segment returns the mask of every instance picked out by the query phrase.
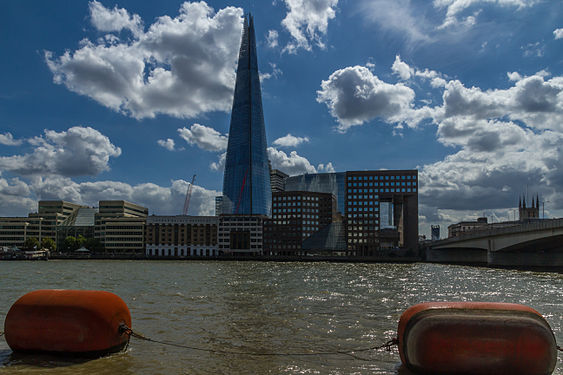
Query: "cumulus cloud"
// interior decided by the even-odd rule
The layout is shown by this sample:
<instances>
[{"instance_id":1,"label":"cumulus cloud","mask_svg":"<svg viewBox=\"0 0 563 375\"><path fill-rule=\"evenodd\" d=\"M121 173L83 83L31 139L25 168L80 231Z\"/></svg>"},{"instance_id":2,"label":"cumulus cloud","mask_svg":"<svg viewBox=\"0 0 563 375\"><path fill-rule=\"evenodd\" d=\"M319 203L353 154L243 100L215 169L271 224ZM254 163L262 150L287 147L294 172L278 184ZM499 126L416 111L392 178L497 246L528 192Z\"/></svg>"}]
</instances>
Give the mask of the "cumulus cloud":
<instances>
[{"instance_id":1,"label":"cumulus cloud","mask_svg":"<svg viewBox=\"0 0 563 375\"><path fill-rule=\"evenodd\" d=\"M37 204L35 200L30 198L31 190L28 185L28 184L18 178L7 179L5 178L0 178L0 211L3 216L13 216L26 214L37 210Z\"/></svg>"},{"instance_id":2,"label":"cumulus cloud","mask_svg":"<svg viewBox=\"0 0 563 375\"><path fill-rule=\"evenodd\" d=\"M289 133L285 136L274 140L273 144L278 146L285 147L295 147L303 143L305 143L309 142L309 138L307 137L298 137L294 136Z\"/></svg>"},{"instance_id":3,"label":"cumulus cloud","mask_svg":"<svg viewBox=\"0 0 563 375\"><path fill-rule=\"evenodd\" d=\"M33 138L27 141L33 146L33 151L27 154L10 156L0 157L0 169L24 176L39 175L84 176L93 176L109 169L109 157L118 157L121 153L121 149L111 143L108 137L90 127L74 126L65 131L58 132L51 130L45 130L44 135Z\"/></svg>"},{"instance_id":4,"label":"cumulus cloud","mask_svg":"<svg viewBox=\"0 0 563 375\"><path fill-rule=\"evenodd\" d=\"M401 60L399 55L396 55L395 61L394 62L392 66L392 70L394 74L398 75L402 80L407 80L414 74L414 70L407 64Z\"/></svg>"},{"instance_id":5,"label":"cumulus cloud","mask_svg":"<svg viewBox=\"0 0 563 375\"><path fill-rule=\"evenodd\" d=\"M21 140L14 139L12 134L8 132L4 134L1 134L0 132L0 144L6 145L9 146L17 146L22 144L24 142Z\"/></svg>"},{"instance_id":6,"label":"cumulus cloud","mask_svg":"<svg viewBox=\"0 0 563 375\"><path fill-rule=\"evenodd\" d=\"M291 151L289 155L284 152L285 151L278 150L272 147L268 147L268 156L273 169L278 169L291 176L308 173L316 173L317 171L315 167L304 157L298 155L296 151Z\"/></svg>"},{"instance_id":7,"label":"cumulus cloud","mask_svg":"<svg viewBox=\"0 0 563 375\"><path fill-rule=\"evenodd\" d=\"M175 143L173 139L169 138L165 139L167 140L157 140L157 144L162 147L170 151L174 151L175 149Z\"/></svg>"},{"instance_id":8,"label":"cumulus cloud","mask_svg":"<svg viewBox=\"0 0 563 375\"><path fill-rule=\"evenodd\" d=\"M219 154L217 162L212 162L210 165L210 169L217 171L223 171L225 166L226 160L226 152Z\"/></svg>"},{"instance_id":9,"label":"cumulus cloud","mask_svg":"<svg viewBox=\"0 0 563 375\"><path fill-rule=\"evenodd\" d=\"M270 146L267 150L269 159L273 169L278 169L291 176L295 175L311 173L330 172L334 172L334 168L331 162L324 164L319 164L317 168L306 158L297 154L297 151L291 151L288 156L285 152Z\"/></svg>"},{"instance_id":10,"label":"cumulus cloud","mask_svg":"<svg viewBox=\"0 0 563 375\"><path fill-rule=\"evenodd\" d=\"M321 90L317 91L317 102L326 104L332 116L336 118L339 123L339 130L346 131L349 127L362 124L374 118L379 118L389 123L408 121L412 111L415 94L413 90L402 83L390 84L381 80L367 68L362 66L354 66L338 70L331 74L329 78L321 83Z\"/></svg>"},{"instance_id":11,"label":"cumulus cloud","mask_svg":"<svg viewBox=\"0 0 563 375\"><path fill-rule=\"evenodd\" d=\"M181 5L179 15L173 18L168 16L159 17L144 32L138 15L131 15L124 9L108 9L98 2L90 3L92 23L103 30L116 32L120 29L127 28L135 30L133 39L125 41L113 33L110 38L102 38L95 42L84 40L80 48L57 57L50 51L45 51L45 60L53 75L54 83L65 85L69 90L88 97L113 110L139 119L164 114L181 118L190 118L210 111L230 111L235 79L235 66L242 29L242 8L227 7L216 12L203 1L196 3L185 2Z\"/></svg>"},{"instance_id":12,"label":"cumulus cloud","mask_svg":"<svg viewBox=\"0 0 563 375\"><path fill-rule=\"evenodd\" d=\"M57 176L50 177L35 177L30 184L30 189L38 200L45 199L62 199L91 206L96 206L99 200L126 200L147 207L151 214L168 215L176 215L181 213L188 185L188 181L180 180L172 180L169 186L162 186L152 183L143 183L135 185L117 181L102 181L78 183L69 178ZM219 192L194 185L190 202L189 215L214 215L214 197L221 194Z\"/></svg>"},{"instance_id":13,"label":"cumulus cloud","mask_svg":"<svg viewBox=\"0 0 563 375\"><path fill-rule=\"evenodd\" d=\"M209 127L195 123L189 129L185 127L178 129L179 136L191 145L195 145L204 150L217 152L226 150L228 141L228 137Z\"/></svg>"},{"instance_id":14,"label":"cumulus cloud","mask_svg":"<svg viewBox=\"0 0 563 375\"><path fill-rule=\"evenodd\" d=\"M507 74L513 86L506 89L483 90L477 87L466 88L459 80L449 81L444 89L442 105L434 111L434 121L438 126L436 139L444 145L454 147L456 151L440 161L423 166L420 175L420 198L430 212L434 212L436 218L446 212L448 217L455 217L460 220L472 210L494 210L493 216L504 215L505 221L511 208L516 206L518 197L526 188L552 202L553 208L563 208L563 203L557 200L558 192L563 186L563 175L559 167L563 161L563 151L560 146L563 139L563 128L561 124L563 117L563 77L554 77L546 80L548 74L543 71L528 77L512 72Z\"/></svg>"},{"instance_id":15,"label":"cumulus cloud","mask_svg":"<svg viewBox=\"0 0 563 375\"><path fill-rule=\"evenodd\" d=\"M556 39L563 39L563 28L560 28L553 31L554 37Z\"/></svg>"},{"instance_id":16,"label":"cumulus cloud","mask_svg":"<svg viewBox=\"0 0 563 375\"><path fill-rule=\"evenodd\" d=\"M134 35L138 35L142 32L143 24L141 18L135 14L131 16L127 10L116 6L112 9L105 8L100 2L94 0L89 3L90 16L92 24L100 31L111 32L115 31L118 32L124 29L129 29Z\"/></svg>"},{"instance_id":17,"label":"cumulus cloud","mask_svg":"<svg viewBox=\"0 0 563 375\"><path fill-rule=\"evenodd\" d=\"M497 89L484 91L476 87L466 88L459 80L454 80L447 83L443 96L444 103L442 108L445 118L460 116L469 116L475 119L486 119L507 117L514 121L522 121L528 126L540 129L556 129L563 130L563 99L563 77L554 77L545 81L546 72L539 72L531 76L522 77L516 73L510 73L509 77L516 82L514 86L507 89Z\"/></svg>"},{"instance_id":18,"label":"cumulus cloud","mask_svg":"<svg viewBox=\"0 0 563 375\"><path fill-rule=\"evenodd\" d=\"M322 48L326 48L322 38L326 34L329 20L335 18L335 10L339 0L284 0L288 11L286 17L282 20L282 24L290 34L293 39L283 50L290 53L295 53L300 47L310 52L313 43Z\"/></svg>"}]
</instances>

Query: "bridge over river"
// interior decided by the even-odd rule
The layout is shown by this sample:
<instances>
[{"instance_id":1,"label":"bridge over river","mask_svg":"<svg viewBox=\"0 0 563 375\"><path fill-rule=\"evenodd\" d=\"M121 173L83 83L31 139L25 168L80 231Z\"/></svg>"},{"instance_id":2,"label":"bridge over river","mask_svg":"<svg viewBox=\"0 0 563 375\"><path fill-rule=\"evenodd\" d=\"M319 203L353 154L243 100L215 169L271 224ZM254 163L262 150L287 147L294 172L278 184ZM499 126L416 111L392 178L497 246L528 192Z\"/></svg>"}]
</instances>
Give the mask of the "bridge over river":
<instances>
[{"instance_id":1,"label":"bridge over river","mask_svg":"<svg viewBox=\"0 0 563 375\"><path fill-rule=\"evenodd\" d=\"M563 219L537 219L525 222L509 222L489 225L487 229L477 230L454 237L428 243L426 250L426 261L442 263L478 264L493 266L502 266L563 268Z\"/></svg>"}]
</instances>

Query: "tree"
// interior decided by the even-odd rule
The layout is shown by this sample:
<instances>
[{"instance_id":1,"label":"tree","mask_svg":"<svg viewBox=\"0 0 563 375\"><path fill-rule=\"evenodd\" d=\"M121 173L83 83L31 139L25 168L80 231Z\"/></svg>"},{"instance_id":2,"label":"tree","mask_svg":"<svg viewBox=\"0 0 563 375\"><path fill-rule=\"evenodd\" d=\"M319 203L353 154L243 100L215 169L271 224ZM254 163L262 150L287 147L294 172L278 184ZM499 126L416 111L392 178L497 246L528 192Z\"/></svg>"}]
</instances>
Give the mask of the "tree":
<instances>
[{"instance_id":1,"label":"tree","mask_svg":"<svg viewBox=\"0 0 563 375\"><path fill-rule=\"evenodd\" d=\"M49 250L52 251L56 249L56 244L54 240L48 237L43 237L41 243L41 247Z\"/></svg>"},{"instance_id":2,"label":"tree","mask_svg":"<svg viewBox=\"0 0 563 375\"><path fill-rule=\"evenodd\" d=\"M76 239L77 243L77 248L79 248L83 246L85 246L87 239L81 234L80 233Z\"/></svg>"},{"instance_id":3,"label":"tree","mask_svg":"<svg viewBox=\"0 0 563 375\"><path fill-rule=\"evenodd\" d=\"M66 252L70 252L75 250L78 249L78 242L76 238L72 236L67 236L64 241L62 250Z\"/></svg>"},{"instance_id":4,"label":"tree","mask_svg":"<svg viewBox=\"0 0 563 375\"><path fill-rule=\"evenodd\" d=\"M89 238L85 241L84 245L86 248L95 253L100 252L104 250L104 247L98 238Z\"/></svg>"},{"instance_id":5,"label":"tree","mask_svg":"<svg viewBox=\"0 0 563 375\"><path fill-rule=\"evenodd\" d=\"M39 242L37 238L33 237L29 237L24 241L24 245L23 246L25 250L31 250L38 249L39 247Z\"/></svg>"}]
</instances>

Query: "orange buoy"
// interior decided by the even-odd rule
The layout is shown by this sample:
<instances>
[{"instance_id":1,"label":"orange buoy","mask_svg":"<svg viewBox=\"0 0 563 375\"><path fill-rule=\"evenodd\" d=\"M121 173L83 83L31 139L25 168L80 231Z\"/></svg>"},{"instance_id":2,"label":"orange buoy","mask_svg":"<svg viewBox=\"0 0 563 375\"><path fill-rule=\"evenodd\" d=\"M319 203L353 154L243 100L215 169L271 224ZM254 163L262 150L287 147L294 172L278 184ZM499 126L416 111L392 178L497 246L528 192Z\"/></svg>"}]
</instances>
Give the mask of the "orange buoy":
<instances>
[{"instance_id":1,"label":"orange buoy","mask_svg":"<svg viewBox=\"0 0 563 375\"><path fill-rule=\"evenodd\" d=\"M553 373L557 358L557 347L554 335L548 323L537 311L524 305L503 303L467 302L438 302L418 304L407 309L401 316L398 329L399 341L399 350L402 363L411 370L417 372L437 374L477 374L544 375Z\"/></svg>"},{"instance_id":2,"label":"orange buoy","mask_svg":"<svg viewBox=\"0 0 563 375\"><path fill-rule=\"evenodd\" d=\"M131 328L131 317L128 307L122 299L113 293L102 291L68 290L38 290L26 294L17 300L10 309L6 317L4 330L7 343L14 352L40 352L56 354L87 356L96 356L103 355L121 350L127 345L130 336L120 331L120 325L125 324Z\"/></svg>"}]
</instances>

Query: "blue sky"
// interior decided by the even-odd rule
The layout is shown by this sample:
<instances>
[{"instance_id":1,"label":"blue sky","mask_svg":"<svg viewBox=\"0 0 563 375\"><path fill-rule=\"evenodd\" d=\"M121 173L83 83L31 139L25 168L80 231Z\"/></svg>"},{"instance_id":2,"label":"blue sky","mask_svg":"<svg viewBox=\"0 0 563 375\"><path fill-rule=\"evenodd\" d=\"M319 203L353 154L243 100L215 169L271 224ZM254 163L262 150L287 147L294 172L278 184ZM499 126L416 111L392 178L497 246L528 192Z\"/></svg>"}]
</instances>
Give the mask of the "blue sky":
<instances>
[{"instance_id":1,"label":"blue sky","mask_svg":"<svg viewBox=\"0 0 563 375\"><path fill-rule=\"evenodd\" d=\"M304 0L183 2L179 1L2 1L0 15L0 216L24 215L36 209L38 199L64 199L93 206L101 199L126 199L146 206L155 214L180 214L188 181L197 173L190 214L214 214L213 197L222 190L222 156L225 151L243 13L254 14L269 153L273 166L292 174L369 169L418 169L420 174L420 232L428 234L430 224L447 224L484 215L495 220L512 219L520 194L539 194L548 217L561 216L563 179L563 44L562 1L521 0L437 0L425 2L402 0Z\"/></svg>"}]
</instances>

